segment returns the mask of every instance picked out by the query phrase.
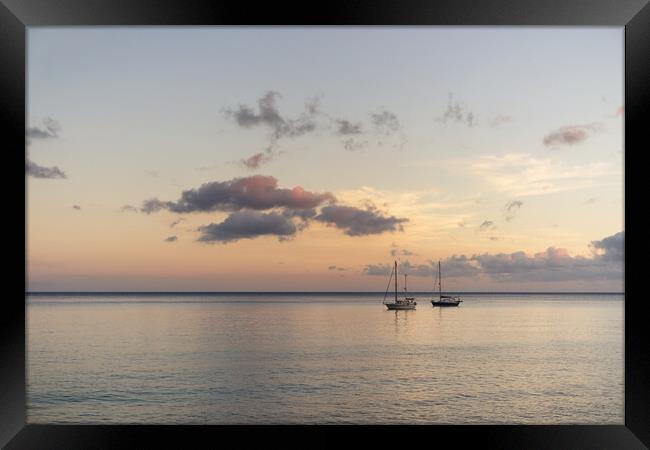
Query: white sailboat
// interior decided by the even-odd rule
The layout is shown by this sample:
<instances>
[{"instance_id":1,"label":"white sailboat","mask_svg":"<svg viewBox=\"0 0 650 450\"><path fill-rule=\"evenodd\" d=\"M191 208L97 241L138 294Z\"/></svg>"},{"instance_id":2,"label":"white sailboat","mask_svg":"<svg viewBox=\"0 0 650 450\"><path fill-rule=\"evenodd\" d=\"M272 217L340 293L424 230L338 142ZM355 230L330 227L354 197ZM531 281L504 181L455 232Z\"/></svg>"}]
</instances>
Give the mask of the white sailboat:
<instances>
[{"instance_id":1,"label":"white sailboat","mask_svg":"<svg viewBox=\"0 0 650 450\"><path fill-rule=\"evenodd\" d=\"M438 267L438 287L439 295L437 299L435 298L431 300L432 306L446 307L450 307L459 306L459 302L463 302L459 296L454 296L442 295L441 282L441 266L439 260Z\"/></svg>"},{"instance_id":2,"label":"white sailboat","mask_svg":"<svg viewBox=\"0 0 650 450\"><path fill-rule=\"evenodd\" d=\"M414 310L417 304L414 297L408 296L407 287L407 277L405 273L404 298L398 298L397 273L397 261L395 261L394 267L391 273L385 294L383 302L386 306L388 310ZM386 302L386 299L391 280L394 275L394 281L395 297L393 302Z\"/></svg>"}]
</instances>

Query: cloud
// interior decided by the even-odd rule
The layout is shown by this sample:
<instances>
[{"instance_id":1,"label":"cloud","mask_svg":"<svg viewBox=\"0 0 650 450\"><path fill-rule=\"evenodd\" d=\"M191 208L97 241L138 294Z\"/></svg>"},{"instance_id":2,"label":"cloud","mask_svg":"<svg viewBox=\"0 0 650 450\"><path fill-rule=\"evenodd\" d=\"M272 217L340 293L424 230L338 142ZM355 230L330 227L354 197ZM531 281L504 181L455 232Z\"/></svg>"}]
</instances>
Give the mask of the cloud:
<instances>
[{"instance_id":1,"label":"cloud","mask_svg":"<svg viewBox=\"0 0 650 450\"><path fill-rule=\"evenodd\" d=\"M614 169L610 164L594 162L583 165L568 166L566 163L549 158L538 158L530 154L518 153L511 153L506 155L484 156L474 160L459 160L456 164L468 168L469 172L484 178L498 192L502 192L514 197L549 194L595 186L607 180L607 176L620 176L618 169Z\"/></svg>"},{"instance_id":2,"label":"cloud","mask_svg":"<svg viewBox=\"0 0 650 450\"><path fill-rule=\"evenodd\" d=\"M138 212L138 208L132 205L125 205L121 207L120 211L123 212Z\"/></svg>"},{"instance_id":3,"label":"cloud","mask_svg":"<svg viewBox=\"0 0 650 450\"><path fill-rule=\"evenodd\" d=\"M355 207L338 205L330 205L322 208L320 214L314 219L343 230L349 236L360 236L372 234L379 234L384 232L403 231L403 223L408 222L407 218L398 218L394 216L387 217L378 212L370 210L363 210Z\"/></svg>"},{"instance_id":4,"label":"cloud","mask_svg":"<svg viewBox=\"0 0 650 450\"><path fill-rule=\"evenodd\" d=\"M272 154L265 152L261 152L255 154L248 158L244 159L240 161L242 165L248 169L253 170L258 168L262 165L272 160Z\"/></svg>"},{"instance_id":5,"label":"cloud","mask_svg":"<svg viewBox=\"0 0 650 450\"><path fill-rule=\"evenodd\" d=\"M186 219L181 217L171 223L170 226L170 228L174 228L177 225L185 221Z\"/></svg>"},{"instance_id":6,"label":"cloud","mask_svg":"<svg viewBox=\"0 0 650 450\"><path fill-rule=\"evenodd\" d=\"M492 221L486 220L480 224L479 229L481 232L495 229L496 227Z\"/></svg>"},{"instance_id":7,"label":"cloud","mask_svg":"<svg viewBox=\"0 0 650 450\"><path fill-rule=\"evenodd\" d=\"M455 255L442 261L443 276L448 278L482 276L498 282L541 282L623 280L624 258L624 231L591 243L595 254L591 259L583 256L571 256L566 249L549 247L544 251L530 255L522 251L492 254L487 253L470 256ZM407 261L400 264L400 270L415 276L430 276L430 270L436 270L436 263L432 261L427 264L412 265ZM368 275L389 275L392 266L383 264L370 264L365 266L362 273Z\"/></svg>"},{"instance_id":8,"label":"cloud","mask_svg":"<svg viewBox=\"0 0 650 450\"><path fill-rule=\"evenodd\" d=\"M264 126L270 129L272 133L272 139L277 140L286 137L292 138L304 135L315 130L316 126L314 118L318 110L318 105L316 100L306 104L305 111L296 118L291 118L285 117L279 112L276 100L282 96L276 91L269 91L257 101L257 112L245 105L240 105L235 109L226 109L225 113L227 117L232 119L240 126L244 128L250 128L258 126Z\"/></svg>"},{"instance_id":9,"label":"cloud","mask_svg":"<svg viewBox=\"0 0 650 450\"><path fill-rule=\"evenodd\" d=\"M612 279L622 278L622 264L611 264L601 257L589 258L578 256L570 256L566 249L550 247L545 251L530 256L522 251L508 253L474 255L473 259L479 263L482 273L495 280L504 281L566 281Z\"/></svg>"},{"instance_id":10,"label":"cloud","mask_svg":"<svg viewBox=\"0 0 650 450\"><path fill-rule=\"evenodd\" d=\"M509 222L515 218L524 202L517 200L513 201L508 201L505 206L503 211L505 220Z\"/></svg>"},{"instance_id":11,"label":"cloud","mask_svg":"<svg viewBox=\"0 0 650 450\"><path fill-rule=\"evenodd\" d=\"M328 267L329 272L330 271L347 271L348 269L343 267L339 267L335 265L332 265Z\"/></svg>"},{"instance_id":12,"label":"cloud","mask_svg":"<svg viewBox=\"0 0 650 450\"><path fill-rule=\"evenodd\" d=\"M360 122L354 123L347 120L341 119L336 119L337 128L337 133L341 135L356 135L362 133L362 125Z\"/></svg>"},{"instance_id":13,"label":"cloud","mask_svg":"<svg viewBox=\"0 0 650 450\"><path fill-rule=\"evenodd\" d=\"M82 209L80 205L73 205L72 208L76 210L80 210Z\"/></svg>"},{"instance_id":14,"label":"cloud","mask_svg":"<svg viewBox=\"0 0 650 450\"><path fill-rule=\"evenodd\" d=\"M444 123L452 122L464 124L470 127L472 127L477 124L477 120L473 112L469 110L463 105L458 102L453 100L453 94L449 94L447 107L442 116L437 119L437 121Z\"/></svg>"},{"instance_id":15,"label":"cloud","mask_svg":"<svg viewBox=\"0 0 650 450\"><path fill-rule=\"evenodd\" d=\"M390 274L392 269L392 266L385 264L367 264L362 271L362 274L366 275L375 276L386 276Z\"/></svg>"},{"instance_id":16,"label":"cloud","mask_svg":"<svg viewBox=\"0 0 650 450\"><path fill-rule=\"evenodd\" d=\"M605 261L616 261L620 262L624 261L624 251L625 243L624 230L606 238L599 241L592 241L591 246L596 250L598 257Z\"/></svg>"},{"instance_id":17,"label":"cloud","mask_svg":"<svg viewBox=\"0 0 650 450\"><path fill-rule=\"evenodd\" d=\"M26 136L30 139L53 139L58 137L58 133L61 128L59 122L48 117L43 120L43 127L29 127L26 131Z\"/></svg>"},{"instance_id":18,"label":"cloud","mask_svg":"<svg viewBox=\"0 0 650 450\"><path fill-rule=\"evenodd\" d=\"M387 110L383 110L377 113L371 115L371 120L379 132L388 136L392 135L400 130L400 123L396 114L391 112Z\"/></svg>"},{"instance_id":19,"label":"cloud","mask_svg":"<svg viewBox=\"0 0 650 450\"><path fill-rule=\"evenodd\" d=\"M443 276L453 278L474 276L479 273L479 269L473 260L463 255L453 255L441 262ZM438 267L438 261L431 261L421 264L413 264L408 260L398 263L398 271L402 274L419 277L433 277L437 275ZM384 264L367 264L362 271L362 274L374 276L386 276L390 274L392 270L392 265Z\"/></svg>"},{"instance_id":20,"label":"cloud","mask_svg":"<svg viewBox=\"0 0 650 450\"><path fill-rule=\"evenodd\" d=\"M341 141L345 150L351 151L355 151L360 150L368 146L369 142L368 140L359 141L352 138L351 138Z\"/></svg>"},{"instance_id":21,"label":"cloud","mask_svg":"<svg viewBox=\"0 0 650 450\"><path fill-rule=\"evenodd\" d=\"M415 253L407 249L400 249L400 247L394 243L392 243L391 246L390 254L394 257L400 255L407 256L411 256L415 255Z\"/></svg>"},{"instance_id":22,"label":"cloud","mask_svg":"<svg viewBox=\"0 0 650 450\"><path fill-rule=\"evenodd\" d=\"M552 131L545 136L543 140L544 145L548 147L552 147L556 148L561 146L578 144L585 141L592 134L602 129L602 125L595 123L590 124L565 126Z\"/></svg>"},{"instance_id":23,"label":"cloud","mask_svg":"<svg viewBox=\"0 0 650 450\"><path fill-rule=\"evenodd\" d=\"M178 240L177 236L173 235L175 236L170 236L165 239L164 238L164 242L170 242L168 243L175 242Z\"/></svg>"},{"instance_id":24,"label":"cloud","mask_svg":"<svg viewBox=\"0 0 650 450\"><path fill-rule=\"evenodd\" d=\"M25 166L27 175L35 178L48 179L66 179L67 177L65 173L60 169L56 166L52 167L44 167L37 164L31 161L27 161Z\"/></svg>"},{"instance_id":25,"label":"cloud","mask_svg":"<svg viewBox=\"0 0 650 450\"><path fill-rule=\"evenodd\" d=\"M324 203L336 201L334 195L328 192L322 193L314 193L299 187L289 189L277 187L277 179L271 176L256 175L251 177L237 178L222 182L212 182L203 184L197 189L183 191L179 200L175 202L162 201L155 198L144 201L140 210L147 214L165 209L177 213L224 211L237 211L243 209L263 210L278 207L293 209L311 209Z\"/></svg>"},{"instance_id":26,"label":"cloud","mask_svg":"<svg viewBox=\"0 0 650 450\"><path fill-rule=\"evenodd\" d=\"M250 239L267 235L277 236L280 241L284 241L295 235L297 231L297 227L293 222L282 215L273 212L269 213L262 213L255 211L238 211L231 214L222 222L217 224L213 223L199 228L201 234L198 240L204 242L217 242L226 243L233 242L243 239Z\"/></svg>"}]
</instances>

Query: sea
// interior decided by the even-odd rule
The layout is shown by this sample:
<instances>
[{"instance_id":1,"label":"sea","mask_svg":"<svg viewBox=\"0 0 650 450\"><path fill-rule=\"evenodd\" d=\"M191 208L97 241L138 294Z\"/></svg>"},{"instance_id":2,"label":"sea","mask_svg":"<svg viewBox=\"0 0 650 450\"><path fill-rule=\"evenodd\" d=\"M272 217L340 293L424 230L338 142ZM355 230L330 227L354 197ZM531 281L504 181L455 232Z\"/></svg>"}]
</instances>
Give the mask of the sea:
<instances>
[{"instance_id":1,"label":"sea","mask_svg":"<svg viewBox=\"0 0 650 450\"><path fill-rule=\"evenodd\" d=\"M382 303L384 293L61 293L27 295L27 422L55 424L609 424L624 424L624 294L579 294L465 293L459 307L435 308L429 303L432 294L416 293L416 311L388 311Z\"/></svg>"}]
</instances>

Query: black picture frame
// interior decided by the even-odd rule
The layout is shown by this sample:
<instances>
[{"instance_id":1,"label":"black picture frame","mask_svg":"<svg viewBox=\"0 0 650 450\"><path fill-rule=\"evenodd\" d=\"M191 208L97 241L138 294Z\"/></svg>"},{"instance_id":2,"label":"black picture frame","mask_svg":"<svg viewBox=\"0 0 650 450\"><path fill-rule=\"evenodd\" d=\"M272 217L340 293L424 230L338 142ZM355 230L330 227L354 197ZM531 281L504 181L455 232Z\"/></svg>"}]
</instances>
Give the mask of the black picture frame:
<instances>
[{"instance_id":1,"label":"black picture frame","mask_svg":"<svg viewBox=\"0 0 650 450\"><path fill-rule=\"evenodd\" d=\"M338 444L352 432L364 439L415 445L420 438L434 445L449 443L456 447L468 444L488 448L510 448L633 449L650 447L650 348L644 312L643 273L644 239L638 224L645 208L642 197L645 166L640 158L648 147L645 134L650 106L650 7L647 0L523 0L367 1L355 0L297 4L255 3L229 1L111 0L0 0L0 117L2 153L7 163L2 179L6 201L10 202L4 221L8 228L5 239L7 275L0 313L0 445L10 449L55 448L188 447L187 440L205 439L207 446L225 445L227 438L235 438L239 447L261 438L267 443L286 445L297 431L307 440L304 445L319 446ZM82 426L26 425L25 364L25 266L17 264L25 258L25 219L25 180L22 169L25 162L26 26L136 25L415 25L625 26L625 225L627 238L625 275L625 426L479 426L309 427L255 426L251 427L189 426Z\"/></svg>"}]
</instances>

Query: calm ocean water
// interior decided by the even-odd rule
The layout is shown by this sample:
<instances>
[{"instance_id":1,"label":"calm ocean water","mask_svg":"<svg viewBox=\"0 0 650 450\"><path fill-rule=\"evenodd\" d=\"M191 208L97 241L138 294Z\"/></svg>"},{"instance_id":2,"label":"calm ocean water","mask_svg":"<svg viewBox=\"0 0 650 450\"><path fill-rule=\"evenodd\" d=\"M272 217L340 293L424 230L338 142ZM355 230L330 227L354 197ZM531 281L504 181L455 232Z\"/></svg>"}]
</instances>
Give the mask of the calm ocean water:
<instances>
[{"instance_id":1,"label":"calm ocean water","mask_svg":"<svg viewBox=\"0 0 650 450\"><path fill-rule=\"evenodd\" d=\"M29 295L28 310L28 423L149 423L153 424L364 423L480 424L514 423L579 424L624 424L624 295L584 294L480 294L464 295L460 308L434 308L420 295L416 311L387 311L381 303L384 294L350 294L70 295Z\"/></svg>"}]
</instances>

